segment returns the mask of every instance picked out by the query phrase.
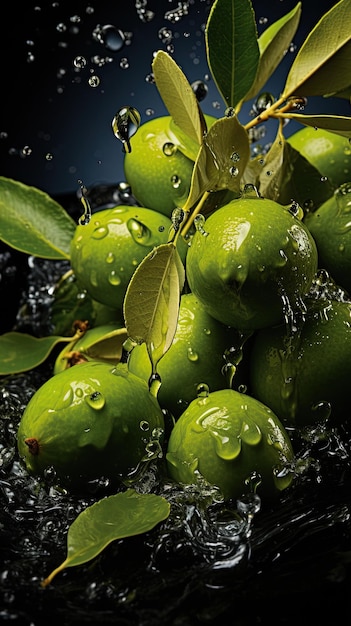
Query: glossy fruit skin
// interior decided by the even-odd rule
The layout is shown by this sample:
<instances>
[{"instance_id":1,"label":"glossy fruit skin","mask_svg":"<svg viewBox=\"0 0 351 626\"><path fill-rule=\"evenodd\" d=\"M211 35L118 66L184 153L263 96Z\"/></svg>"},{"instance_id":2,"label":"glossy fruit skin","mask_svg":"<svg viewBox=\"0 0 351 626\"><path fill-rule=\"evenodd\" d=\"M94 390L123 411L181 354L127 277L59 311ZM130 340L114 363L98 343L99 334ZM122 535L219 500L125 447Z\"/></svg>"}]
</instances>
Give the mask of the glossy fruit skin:
<instances>
[{"instance_id":1,"label":"glossy fruit skin","mask_svg":"<svg viewBox=\"0 0 351 626\"><path fill-rule=\"evenodd\" d=\"M156 246L168 241L171 222L169 218L147 208L121 205L110 209L105 209L94 213L88 225L78 225L71 243L70 260L72 268L80 284L93 299L116 310L122 310L125 293L130 279L136 268L148 253Z\"/></svg>"},{"instance_id":2,"label":"glossy fruit skin","mask_svg":"<svg viewBox=\"0 0 351 626\"><path fill-rule=\"evenodd\" d=\"M116 481L123 480L148 458L150 451L160 451L164 427L164 417L156 399L150 392L146 383L129 372L123 363L114 368L109 365L95 362L87 362L68 369L47 380L33 395L22 416L17 433L17 441L19 454L29 474L45 477L45 471L52 467L60 484L72 489L83 488L87 481L104 477Z\"/></svg>"},{"instance_id":3,"label":"glossy fruit skin","mask_svg":"<svg viewBox=\"0 0 351 626\"><path fill-rule=\"evenodd\" d=\"M351 183L346 183L339 187L331 198L324 203L315 211L307 214L304 220L316 242L318 251L319 263L320 267L326 269L337 284L351 294Z\"/></svg>"},{"instance_id":4,"label":"glossy fruit skin","mask_svg":"<svg viewBox=\"0 0 351 626\"><path fill-rule=\"evenodd\" d=\"M317 129L306 126L290 136L287 140L291 146L297 150L313 165L317 168L323 177L327 177L335 188L342 184L351 180L351 147L348 138L342 136L323 129Z\"/></svg>"},{"instance_id":5,"label":"glossy fruit skin","mask_svg":"<svg viewBox=\"0 0 351 626\"><path fill-rule=\"evenodd\" d=\"M125 154L124 161L124 171L126 180L131 187L133 195L141 205L152 209L171 217L172 211L177 207L181 207L185 204L190 188L191 178L194 165L194 161L189 158L177 147L176 138L170 127L172 120L171 116L166 115L148 120L142 124L135 135L130 140L131 152ZM211 116L205 116L208 125L216 119Z\"/></svg>"},{"instance_id":6,"label":"glossy fruit skin","mask_svg":"<svg viewBox=\"0 0 351 626\"><path fill-rule=\"evenodd\" d=\"M261 480L256 492L266 498L273 498L292 483L292 475L289 471L278 477L278 471L286 464L292 462L294 455L290 438L281 423L271 410L250 396L231 389L226 389L210 393L207 397L194 400L176 422L170 435L166 457L168 472L171 478L180 483L188 484L197 483L199 473L211 484L218 486L225 498L237 498L250 491L258 474Z\"/></svg>"},{"instance_id":7,"label":"glossy fruit skin","mask_svg":"<svg viewBox=\"0 0 351 626\"><path fill-rule=\"evenodd\" d=\"M306 226L285 207L269 199L243 197L233 201L222 207L207 218L201 231L195 232L186 259L187 278L191 290L203 303L208 313L223 323L242 330L261 328L279 323L284 318L284 307L283 298L288 299L293 310L300 307L301 298L308 292L317 269L318 262L316 245Z\"/></svg>"},{"instance_id":8,"label":"glossy fruit skin","mask_svg":"<svg viewBox=\"0 0 351 626\"><path fill-rule=\"evenodd\" d=\"M349 388L351 373L350 345L351 339L351 303L320 299L311 301L308 305L305 320L291 341L285 325L258 331L253 339L250 363L250 393L271 408L280 419L284 425L302 427L329 421L334 424L348 419Z\"/></svg>"},{"instance_id":9,"label":"glossy fruit skin","mask_svg":"<svg viewBox=\"0 0 351 626\"><path fill-rule=\"evenodd\" d=\"M209 315L200 301L191 293L181 295L177 328L172 345L158 363L157 371L161 379L161 386L158 393L158 400L161 406L171 412L176 419L191 401L196 398L199 385L207 385L212 392L227 387L228 383L223 372L225 364L224 352L237 345L239 351L241 344L241 337L237 331L222 324ZM130 371L148 381L152 372L151 365L145 344L135 346L130 354L128 364Z\"/></svg>"}]
</instances>

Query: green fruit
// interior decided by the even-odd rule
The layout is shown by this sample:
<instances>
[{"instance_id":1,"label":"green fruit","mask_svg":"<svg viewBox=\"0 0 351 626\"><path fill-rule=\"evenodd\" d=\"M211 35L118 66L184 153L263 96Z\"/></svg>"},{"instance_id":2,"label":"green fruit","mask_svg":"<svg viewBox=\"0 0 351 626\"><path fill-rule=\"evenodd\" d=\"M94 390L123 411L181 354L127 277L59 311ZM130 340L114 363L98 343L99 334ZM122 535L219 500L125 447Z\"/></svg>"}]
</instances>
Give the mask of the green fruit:
<instances>
[{"instance_id":1,"label":"green fruit","mask_svg":"<svg viewBox=\"0 0 351 626\"><path fill-rule=\"evenodd\" d=\"M323 204L314 212L307 214L304 220L316 242L318 251L319 267L326 269L331 276L342 288L351 293L351 183L346 183L338 188L332 197Z\"/></svg>"},{"instance_id":2,"label":"green fruit","mask_svg":"<svg viewBox=\"0 0 351 626\"><path fill-rule=\"evenodd\" d=\"M156 246L168 241L171 220L165 216L146 208L130 206L119 206L109 209L105 209L95 213L87 225L78 225L71 243L71 250L70 259L72 268L80 284L93 299L116 310L121 310L127 286L136 268L148 253Z\"/></svg>"},{"instance_id":3,"label":"green fruit","mask_svg":"<svg viewBox=\"0 0 351 626\"><path fill-rule=\"evenodd\" d=\"M225 498L236 498L250 491L258 484L257 493L266 497L273 497L292 483L292 475L288 470L288 464L292 462L294 454L290 440L283 426L271 410L253 398L232 389L226 389L210 393L207 397L195 399L176 422L170 435L166 457L169 476L179 483L190 484L196 483L202 477L208 482L219 487Z\"/></svg>"},{"instance_id":4,"label":"green fruit","mask_svg":"<svg viewBox=\"0 0 351 626\"><path fill-rule=\"evenodd\" d=\"M60 483L71 488L83 487L87 481L104 477L113 480L123 480L136 473L145 461L161 456L161 444L164 428L164 417L156 399L152 396L146 383L132 374L121 364L114 368L107 364L87 362L65 370L47 380L33 395L22 416L17 433L18 451L29 473L45 477L46 471L53 468Z\"/></svg>"},{"instance_id":5,"label":"green fruit","mask_svg":"<svg viewBox=\"0 0 351 626\"><path fill-rule=\"evenodd\" d=\"M89 329L79 338L71 342L64 347L56 358L54 366L54 374L57 374L65 369L85 361L99 361L115 365L121 360L123 345L128 337L126 328L119 324L112 324L110 323L94 327Z\"/></svg>"},{"instance_id":6,"label":"green fruit","mask_svg":"<svg viewBox=\"0 0 351 626\"><path fill-rule=\"evenodd\" d=\"M292 135L287 140L290 145L302 154L313 166L317 168L323 177L327 177L335 188L342 184L351 180L351 146L348 138L342 136L323 129L317 129L306 126Z\"/></svg>"},{"instance_id":7,"label":"green fruit","mask_svg":"<svg viewBox=\"0 0 351 626\"><path fill-rule=\"evenodd\" d=\"M293 310L300 309L301 299L308 292L317 269L317 252L315 243L306 226L288 209L269 199L243 197L233 201L211 214L193 236L186 260L187 279L191 290L204 305L209 314L224 324L240 329L255 329L273 325L282 321L288 309Z\"/></svg>"},{"instance_id":8,"label":"green fruit","mask_svg":"<svg viewBox=\"0 0 351 626\"><path fill-rule=\"evenodd\" d=\"M168 409L177 418L192 400L196 398L199 386L206 385L212 392L230 385L223 372L225 364L225 352L235 347L238 359L241 351L242 338L236 330L227 327L216 320L206 312L204 307L194 294L190 293L181 296L177 328L172 345L158 363L157 371L161 379L161 386L158 393L158 400L162 408ZM148 381L153 372L145 343L134 347L130 354L128 364L130 371Z\"/></svg>"},{"instance_id":9,"label":"green fruit","mask_svg":"<svg viewBox=\"0 0 351 626\"><path fill-rule=\"evenodd\" d=\"M183 206L188 196L194 164L193 160L184 155L181 143L174 134L171 115L154 118L142 124L134 136L130 138L131 152L126 153L124 159L124 169L126 180L130 185L134 196L141 205L160 212L170 217L174 208ZM209 116L205 116L208 126L216 119Z\"/></svg>"},{"instance_id":10,"label":"green fruit","mask_svg":"<svg viewBox=\"0 0 351 626\"><path fill-rule=\"evenodd\" d=\"M350 344L351 340L351 303L319 299L308 304L305 320L297 331L291 336L284 325L258 331L253 339L250 363L250 391L253 396L270 407L285 425L302 427L322 421L326 422L330 416L332 422L348 420L349 388L351 376Z\"/></svg>"}]
</instances>

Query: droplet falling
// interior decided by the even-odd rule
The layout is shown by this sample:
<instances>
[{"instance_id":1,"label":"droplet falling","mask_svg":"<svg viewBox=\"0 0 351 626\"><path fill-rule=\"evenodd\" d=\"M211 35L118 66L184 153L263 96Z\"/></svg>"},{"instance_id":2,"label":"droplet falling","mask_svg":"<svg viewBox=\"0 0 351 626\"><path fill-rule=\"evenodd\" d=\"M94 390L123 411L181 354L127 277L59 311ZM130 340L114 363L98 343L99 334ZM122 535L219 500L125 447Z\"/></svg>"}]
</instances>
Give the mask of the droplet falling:
<instances>
[{"instance_id":1,"label":"droplet falling","mask_svg":"<svg viewBox=\"0 0 351 626\"><path fill-rule=\"evenodd\" d=\"M130 106L124 106L118 110L112 121L112 129L115 135L122 143L124 152L130 153L131 151L130 138L135 134L139 127L141 118L138 110Z\"/></svg>"},{"instance_id":2,"label":"droplet falling","mask_svg":"<svg viewBox=\"0 0 351 626\"><path fill-rule=\"evenodd\" d=\"M84 185L81 180L78 180L79 186L80 184L81 198L80 198L84 209L84 213L83 214L79 219L79 224L85 226L83 225L87 225L90 221L92 214L91 207L88 199L87 198L87 189Z\"/></svg>"}]
</instances>

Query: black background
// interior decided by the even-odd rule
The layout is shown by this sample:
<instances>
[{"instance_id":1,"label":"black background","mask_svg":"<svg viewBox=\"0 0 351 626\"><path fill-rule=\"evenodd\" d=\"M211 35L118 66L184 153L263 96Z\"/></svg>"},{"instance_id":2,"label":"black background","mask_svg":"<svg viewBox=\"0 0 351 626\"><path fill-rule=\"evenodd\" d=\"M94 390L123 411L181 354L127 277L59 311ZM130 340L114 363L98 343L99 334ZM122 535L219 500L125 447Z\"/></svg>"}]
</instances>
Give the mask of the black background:
<instances>
[{"instance_id":1,"label":"black background","mask_svg":"<svg viewBox=\"0 0 351 626\"><path fill-rule=\"evenodd\" d=\"M22 6L7 6L7 17L2 26L1 50L2 66L0 145L0 174L40 188L53 195L78 192L80 179L89 188L103 184L114 185L124 179L122 145L113 135L111 121L120 106L131 105L140 110L142 121L167 113L155 85L147 81L154 51L167 48L158 35L160 28L167 27L172 30L173 57L182 68L190 82L204 79L208 73L203 30L213 0L191 0L187 14L175 24L164 18L166 12L177 7L178 2L166 0L148 1L145 9L155 12L154 19L145 23L140 19L134 0L114 1L27 2ZM336 3L329 0L319 0L319 3L303 2L300 26L293 42L295 51L288 51L284 60L266 87L278 98L296 52L307 34L324 12ZM295 0L272 0L268 2L253 1L259 32L297 5ZM116 52L111 52L93 38L92 33L98 24L111 24L125 32L132 33L131 44ZM339 99L310 99L305 113L333 112L351 115L349 102ZM204 112L218 117L224 114L225 107L211 79L208 94L201 104ZM87 59L87 66L81 71L75 70L73 62L78 54ZM108 57L112 60L99 68L91 60L95 56ZM89 87L88 80L92 72L99 76L101 82L97 88ZM242 108L241 122L249 121L252 102ZM273 122L266 130L265 143L273 140L276 127ZM291 122L286 128L286 136L301 127ZM120 63L126 57L129 69L122 69ZM65 24L66 30L59 33L58 24ZM25 156L24 147L29 146L30 154ZM52 154L52 159L48 162L46 154Z\"/></svg>"}]
</instances>

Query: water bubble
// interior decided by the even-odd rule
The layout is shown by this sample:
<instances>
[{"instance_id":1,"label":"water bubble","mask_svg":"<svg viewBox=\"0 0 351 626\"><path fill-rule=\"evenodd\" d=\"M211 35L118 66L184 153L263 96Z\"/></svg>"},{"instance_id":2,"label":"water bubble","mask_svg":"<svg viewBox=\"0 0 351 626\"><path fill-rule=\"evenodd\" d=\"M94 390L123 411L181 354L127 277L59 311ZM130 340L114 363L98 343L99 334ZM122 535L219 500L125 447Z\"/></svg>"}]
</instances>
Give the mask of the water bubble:
<instances>
[{"instance_id":1,"label":"water bubble","mask_svg":"<svg viewBox=\"0 0 351 626\"><path fill-rule=\"evenodd\" d=\"M206 219L204 215L200 214L197 214L194 219L194 223L196 230L204 236L206 236L209 234L205 231L204 226Z\"/></svg>"},{"instance_id":2,"label":"water bubble","mask_svg":"<svg viewBox=\"0 0 351 626\"><path fill-rule=\"evenodd\" d=\"M89 86L93 88L95 88L99 86L100 84L100 79L97 75L93 74L93 75L89 77L88 82Z\"/></svg>"},{"instance_id":3,"label":"water bubble","mask_svg":"<svg viewBox=\"0 0 351 626\"><path fill-rule=\"evenodd\" d=\"M181 179L178 175L174 174L171 178L171 183L174 189L178 189L180 187L181 183Z\"/></svg>"},{"instance_id":4,"label":"water bubble","mask_svg":"<svg viewBox=\"0 0 351 626\"><path fill-rule=\"evenodd\" d=\"M149 430L150 428L149 422L146 420L142 420L139 425L141 430L145 432Z\"/></svg>"},{"instance_id":5,"label":"water bubble","mask_svg":"<svg viewBox=\"0 0 351 626\"><path fill-rule=\"evenodd\" d=\"M165 155L166 156L170 156L174 155L177 151L177 149L176 145L171 142L167 142L163 145L162 150Z\"/></svg>"},{"instance_id":6,"label":"water bubble","mask_svg":"<svg viewBox=\"0 0 351 626\"><path fill-rule=\"evenodd\" d=\"M150 229L144 224L140 221L134 218L132 218L127 221L127 227L131 235L136 243L143 245L149 245L150 241L152 237L152 233Z\"/></svg>"},{"instance_id":7,"label":"water bubble","mask_svg":"<svg viewBox=\"0 0 351 626\"><path fill-rule=\"evenodd\" d=\"M165 44L170 43L173 37L173 33L171 29L166 27L162 27L158 32L158 36L161 41Z\"/></svg>"},{"instance_id":8,"label":"water bubble","mask_svg":"<svg viewBox=\"0 0 351 626\"><path fill-rule=\"evenodd\" d=\"M205 383L201 383L197 386L196 390L196 394L198 398L208 398L210 391L209 386Z\"/></svg>"},{"instance_id":9,"label":"water bubble","mask_svg":"<svg viewBox=\"0 0 351 626\"><path fill-rule=\"evenodd\" d=\"M99 39L102 44L109 50L115 52L119 50L123 47L125 42L125 38L124 33L113 25L109 24L102 26L99 32Z\"/></svg>"},{"instance_id":10,"label":"water bubble","mask_svg":"<svg viewBox=\"0 0 351 626\"><path fill-rule=\"evenodd\" d=\"M86 58L83 56L79 55L74 58L73 63L74 67L78 69L83 69L87 64Z\"/></svg>"},{"instance_id":11,"label":"water bubble","mask_svg":"<svg viewBox=\"0 0 351 626\"><path fill-rule=\"evenodd\" d=\"M197 80L192 83L191 82L191 87L195 95L198 102L202 102L204 100L208 93L208 86L201 80Z\"/></svg>"},{"instance_id":12,"label":"water bubble","mask_svg":"<svg viewBox=\"0 0 351 626\"><path fill-rule=\"evenodd\" d=\"M233 166L229 168L229 172L232 177L236 177L239 173L239 169L237 167Z\"/></svg>"},{"instance_id":13,"label":"water bubble","mask_svg":"<svg viewBox=\"0 0 351 626\"><path fill-rule=\"evenodd\" d=\"M264 92L258 96L253 106L254 114L258 115L262 113L266 110L272 106L275 101L275 99L273 95L268 92Z\"/></svg>"},{"instance_id":14,"label":"water bubble","mask_svg":"<svg viewBox=\"0 0 351 626\"><path fill-rule=\"evenodd\" d=\"M95 391L89 395L85 396L85 400L88 405L95 410L101 410L105 405L106 400L102 393L99 391Z\"/></svg>"},{"instance_id":15,"label":"water bubble","mask_svg":"<svg viewBox=\"0 0 351 626\"><path fill-rule=\"evenodd\" d=\"M192 362L197 362L199 358L197 351L190 347L188 347L187 352L187 358Z\"/></svg>"},{"instance_id":16,"label":"water bubble","mask_svg":"<svg viewBox=\"0 0 351 626\"><path fill-rule=\"evenodd\" d=\"M131 151L130 138L135 134L139 127L140 123L140 114L137 109L131 106L124 106L118 110L112 121L112 129L115 135L122 143L124 151L130 153Z\"/></svg>"},{"instance_id":17,"label":"water bubble","mask_svg":"<svg viewBox=\"0 0 351 626\"><path fill-rule=\"evenodd\" d=\"M164 13L164 18L172 23L176 23L180 21L182 17L183 17L188 14L188 2L178 2L178 6L176 9L172 9Z\"/></svg>"},{"instance_id":18,"label":"water bubble","mask_svg":"<svg viewBox=\"0 0 351 626\"><path fill-rule=\"evenodd\" d=\"M111 285L116 286L120 285L121 283L121 279L120 277L115 270L112 270L109 275L108 277L108 281Z\"/></svg>"}]
</instances>

